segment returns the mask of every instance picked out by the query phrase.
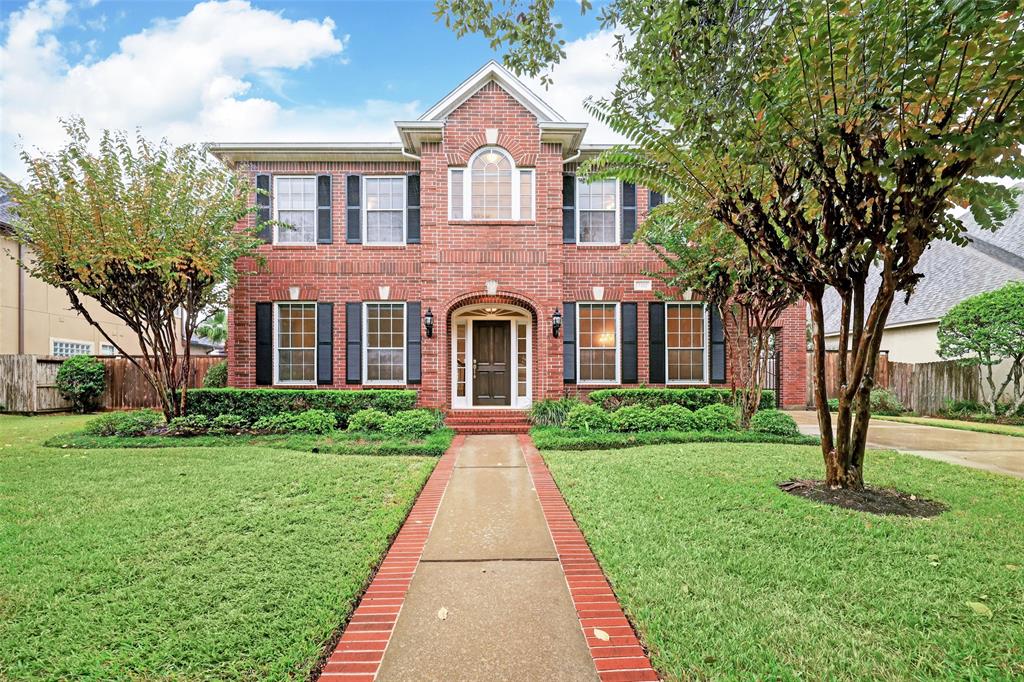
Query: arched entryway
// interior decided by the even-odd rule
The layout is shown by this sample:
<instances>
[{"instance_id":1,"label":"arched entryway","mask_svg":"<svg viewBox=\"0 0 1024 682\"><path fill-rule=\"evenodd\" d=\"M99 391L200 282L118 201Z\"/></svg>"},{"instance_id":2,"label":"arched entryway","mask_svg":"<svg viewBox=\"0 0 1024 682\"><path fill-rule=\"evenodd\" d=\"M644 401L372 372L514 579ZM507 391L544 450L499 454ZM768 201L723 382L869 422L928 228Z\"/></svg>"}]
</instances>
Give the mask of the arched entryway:
<instances>
[{"instance_id":1,"label":"arched entryway","mask_svg":"<svg viewBox=\"0 0 1024 682\"><path fill-rule=\"evenodd\" d=\"M532 403L534 335L535 314L526 304L503 297L490 300L457 303L450 312L451 404L454 409L494 408L524 409Z\"/></svg>"}]
</instances>

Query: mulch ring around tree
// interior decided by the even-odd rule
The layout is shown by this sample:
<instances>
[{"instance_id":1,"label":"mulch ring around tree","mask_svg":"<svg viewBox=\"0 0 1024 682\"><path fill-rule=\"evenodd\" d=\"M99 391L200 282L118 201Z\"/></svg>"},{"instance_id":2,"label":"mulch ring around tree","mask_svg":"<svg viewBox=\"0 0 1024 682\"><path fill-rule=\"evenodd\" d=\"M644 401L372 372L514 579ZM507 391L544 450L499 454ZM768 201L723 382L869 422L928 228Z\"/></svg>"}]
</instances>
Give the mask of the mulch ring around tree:
<instances>
[{"instance_id":1,"label":"mulch ring around tree","mask_svg":"<svg viewBox=\"0 0 1024 682\"><path fill-rule=\"evenodd\" d=\"M816 480L790 480L776 484L782 491L817 502L853 510L876 514L924 518L937 516L949 508L944 504L890 488L871 487L863 490L833 489L825 485L824 481Z\"/></svg>"}]
</instances>

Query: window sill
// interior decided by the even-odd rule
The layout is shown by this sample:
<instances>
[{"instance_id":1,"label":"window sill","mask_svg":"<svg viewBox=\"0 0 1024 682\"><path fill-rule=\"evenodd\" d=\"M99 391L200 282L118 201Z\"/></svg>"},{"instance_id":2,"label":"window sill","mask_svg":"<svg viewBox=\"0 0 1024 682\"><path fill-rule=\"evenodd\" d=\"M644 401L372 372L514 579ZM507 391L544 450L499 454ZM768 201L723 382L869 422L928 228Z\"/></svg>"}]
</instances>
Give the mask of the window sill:
<instances>
[{"instance_id":1,"label":"window sill","mask_svg":"<svg viewBox=\"0 0 1024 682\"><path fill-rule=\"evenodd\" d=\"M406 243L384 244L364 244L366 243L360 245L367 249L378 249L382 250L393 249L404 249L409 245Z\"/></svg>"},{"instance_id":2,"label":"window sill","mask_svg":"<svg viewBox=\"0 0 1024 682\"><path fill-rule=\"evenodd\" d=\"M603 250L620 248L624 244L616 243L578 243L566 245L569 246L575 246L579 249L585 250L588 249Z\"/></svg>"},{"instance_id":3,"label":"window sill","mask_svg":"<svg viewBox=\"0 0 1024 682\"><path fill-rule=\"evenodd\" d=\"M271 245L273 250L291 250L293 249L298 250L315 249L319 244L283 244L275 243Z\"/></svg>"},{"instance_id":4,"label":"window sill","mask_svg":"<svg viewBox=\"0 0 1024 682\"><path fill-rule=\"evenodd\" d=\"M491 226L514 225L536 225L537 221L534 219L527 220L521 219L454 219L448 218L449 224L463 226Z\"/></svg>"}]
</instances>

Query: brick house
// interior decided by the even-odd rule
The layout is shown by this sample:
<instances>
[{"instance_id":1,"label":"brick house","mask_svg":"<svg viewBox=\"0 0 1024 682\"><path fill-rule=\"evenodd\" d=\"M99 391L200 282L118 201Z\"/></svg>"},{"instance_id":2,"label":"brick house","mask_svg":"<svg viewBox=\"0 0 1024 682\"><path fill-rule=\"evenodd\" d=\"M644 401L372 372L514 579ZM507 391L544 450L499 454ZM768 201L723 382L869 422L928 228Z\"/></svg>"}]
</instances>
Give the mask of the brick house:
<instances>
[{"instance_id":1,"label":"brick house","mask_svg":"<svg viewBox=\"0 0 1024 682\"><path fill-rule=\"evenodd\" d=\"M421 404L456 410L478 408L525 408L535 400L614 386L729 386L731 381L720 319L697 300L659 301L660 282L643 273L658 269L661 261L644 245L631 243L636 227L662 198L644 188L613 180L585 184L574 175L579 162L600 152L602 146L583 144L586 124L568 122L500 65L491 61L414 121L396 121L401 143L216 144L212 151L224 162L250 173L255 186L270 193L253 197L260 210L254 218L288 222L294 229L264 228L264 271L244 276L235 290L229 321L229 384L238 387L415 387ZM776 335L782 404L803 406L805 390L805 322L803 304L787 311Z\"/></svg>"}]
</instances>

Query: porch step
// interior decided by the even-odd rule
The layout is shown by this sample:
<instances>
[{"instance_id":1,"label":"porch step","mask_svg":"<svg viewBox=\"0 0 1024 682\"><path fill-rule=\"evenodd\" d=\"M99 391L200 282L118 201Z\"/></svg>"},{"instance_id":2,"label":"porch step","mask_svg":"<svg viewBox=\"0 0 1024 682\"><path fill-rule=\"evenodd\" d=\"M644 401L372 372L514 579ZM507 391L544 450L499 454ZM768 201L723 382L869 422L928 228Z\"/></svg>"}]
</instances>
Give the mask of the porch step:
<instances>
[{"instance_id":1,"label":"porch step","mask_svg":"<svg viewBox=\"0 0 1024 682\"><path fill-rule=\"evenodd\" d=\"M446 417L446 424L458 433L469 434L508 433L527 433L530 427L526 412L521 410L451 410Z\"/></svg>"}]
</instances>

